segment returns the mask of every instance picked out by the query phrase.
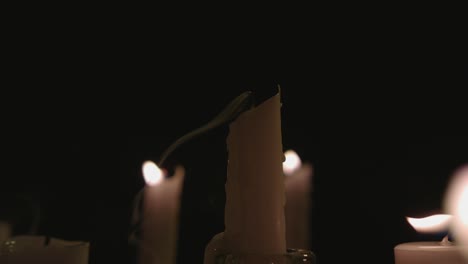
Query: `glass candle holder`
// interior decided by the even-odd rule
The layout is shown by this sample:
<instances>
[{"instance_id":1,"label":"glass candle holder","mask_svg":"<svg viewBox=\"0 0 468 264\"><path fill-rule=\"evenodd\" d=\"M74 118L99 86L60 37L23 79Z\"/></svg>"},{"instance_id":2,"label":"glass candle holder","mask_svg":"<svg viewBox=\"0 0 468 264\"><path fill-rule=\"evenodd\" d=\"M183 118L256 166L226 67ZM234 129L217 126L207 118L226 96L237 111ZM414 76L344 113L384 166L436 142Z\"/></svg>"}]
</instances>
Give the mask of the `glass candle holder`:
<instances>
[{"instance_id":1,"label":"glass candle holder","mask_svg":"<svg viewBox=\"0 0 468 264\"><path fill-rule=\"evenodd\" d=\"M69 264L85 264L89 263L89 242L81 241L70 241L42 236L26 236L22 235L9 238L0 245L0 263L16 264L25 263L37 263L60 264L66 263Z\"/></svg>"},{"instance_id":2,"label":"glass candle holder","mask_svg":"<svg viewBox=\"0 0 468 264\"><path fill-rule=\"evenodd\" d=\"M300 249L288 249L286 254L273 254L269 255L261 254L234 254L230 253L218 255L216 258L216 264L316 264L316 259L315 255L312 251Z\"/></svg>"}]
</instances>

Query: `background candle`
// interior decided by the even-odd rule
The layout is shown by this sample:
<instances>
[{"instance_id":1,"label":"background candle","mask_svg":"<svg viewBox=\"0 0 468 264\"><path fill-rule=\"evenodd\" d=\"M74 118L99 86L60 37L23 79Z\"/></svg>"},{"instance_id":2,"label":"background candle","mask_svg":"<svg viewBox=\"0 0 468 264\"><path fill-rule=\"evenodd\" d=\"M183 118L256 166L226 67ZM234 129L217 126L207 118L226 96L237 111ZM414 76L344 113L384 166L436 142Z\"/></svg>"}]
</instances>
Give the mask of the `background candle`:
<instances>
[{"instance_id":1,"label":"background candle","mask_svg":"<svg viewBox=\"0 0 468 264\"><path fill-rule=\"evenodd\" d=\"M285 176L286 202L285 207L286 241L287 248L304 249L310 249L310 211L311 199L310 194L312 186L311 178L313 170L311 164L303 164L297 153L292 150L288 150L284 153L285 157L285 161L283 163L283 169Z\"/></svg>"},{"instance_id":2,"label":"background candle","mask_svg":"<svg viewBox=\"0 0 468 264\"><path fill-rule=\"evenodd\" d=\"M178 231L178 221L181 191L185 173L183 167L179 166L175 169L175 174L171 177L165 179L163 171L159 169L155 163L148 161L143 164L143 174L146 184L144 191L142 231L143 232L140 247L139 263L144 264L150 264L161 263L170 264L175 263L176 258Z\"/></svg>"},{"instance_id":3,"label":"background candle","mask_svg":"<svg viewBox=\"0 0 468 264\"><path fill-rule=\"evenodd\" d=\"M0 243L1 243L9 238L11 234L11 228L8 222L2 221L0 221Z\"/></svg>"},{"instance_id":4,"label":"background candle","mask_svg":"<svg viewBox=\"0 0 468 264\"><path fill-rule=\"evenodd\" d=\"M394 248L395 260L395 264L466 264L461 253L462 247L454 244L448 241L448 237L446 237L441 241L431 241L411 242L399 244ZM408 221L417 231L426 233L439 232L447 229L451 219L451 215L435 215L419 219L411 218L407 218Z\"/></svg>"}]
</instances>

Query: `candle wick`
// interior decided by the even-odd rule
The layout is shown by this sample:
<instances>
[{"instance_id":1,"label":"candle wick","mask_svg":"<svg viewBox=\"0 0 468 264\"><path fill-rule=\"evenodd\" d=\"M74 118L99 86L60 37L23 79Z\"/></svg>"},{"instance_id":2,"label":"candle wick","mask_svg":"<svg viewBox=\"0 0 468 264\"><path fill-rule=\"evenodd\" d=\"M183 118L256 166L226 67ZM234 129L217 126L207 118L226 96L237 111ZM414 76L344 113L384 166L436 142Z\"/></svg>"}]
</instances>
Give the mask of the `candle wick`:
<instances>
[{"instance_id":1,"label":"candle wick","mask_svg":"<svg viewBox=\"0 0 468 264\"><path fill-rule=\"evenodd\" d=\"M446 246L454 244L449 240L449 236L447 234L442 240L440 243L440 244Z\"/></svg>"}]
</instances>

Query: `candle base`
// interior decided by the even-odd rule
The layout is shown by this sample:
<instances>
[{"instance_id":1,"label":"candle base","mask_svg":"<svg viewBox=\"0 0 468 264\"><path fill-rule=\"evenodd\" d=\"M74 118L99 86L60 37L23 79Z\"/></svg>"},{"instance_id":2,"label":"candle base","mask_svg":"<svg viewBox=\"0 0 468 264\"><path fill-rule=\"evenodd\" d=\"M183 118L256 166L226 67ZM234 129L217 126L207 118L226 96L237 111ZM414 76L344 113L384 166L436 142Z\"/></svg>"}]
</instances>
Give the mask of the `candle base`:
<instances>
[{"instance_id":1,"label":"candle base","mask_svg":"<svg viewBox=\"0 0 468 264\"><path fill-rule=\"evenodd\" d=\"M317 264L315 255L312 251L300 249L288 249L286 254L234 254L230 253L218 255L215 262L217 264L300 264Z\"/></svg>"}]
</instances>

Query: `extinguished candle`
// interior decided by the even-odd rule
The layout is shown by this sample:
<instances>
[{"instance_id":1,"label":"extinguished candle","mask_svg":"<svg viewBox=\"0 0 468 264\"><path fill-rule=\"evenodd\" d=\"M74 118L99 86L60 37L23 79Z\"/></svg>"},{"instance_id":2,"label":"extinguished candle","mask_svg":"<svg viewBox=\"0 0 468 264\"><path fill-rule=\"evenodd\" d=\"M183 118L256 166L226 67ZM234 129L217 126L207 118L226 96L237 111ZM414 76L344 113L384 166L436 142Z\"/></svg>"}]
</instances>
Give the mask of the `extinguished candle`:
<instances>
[{"instance_id":1,"label":"extinguished candle","mask_svg":"<svg viewBox=\"0 0 468 264\"><path fill-rule=\"evenodd\" d=\"M171 264L176 263L177 242L178 234L178 221L181 191L184 177L184 171L183 167L179 166L175 169L175 173L172 177L166 178L163 171L158 168L156 164L150 161L146 161L143 165L143 174L146 184L144 190L142 232L142 239L140 247L139 264L146 264L164 263Z\"/></svg>"},{"instance_id":2,"label":"extinguished candle","mask_svg":"<svg viewBox=\"0 0 468 264\"><path fill-rule=\"evenodd\" d=\"M285 203L285 195L284 178L282 168L283 155L281 129L281 109L280 94L278 93L258 106L243 113L229 125L229 134L227 139L228 151L228 159L226 189L225 225L224 239L225 245L229 251L236 254L240 253L259 254L281 254L286 253L285 224L284 207Z\"/></svg>"},{"instance_id":3,"label":"extinguished candle","mask_svg":"<svg viewBox=\"0 0 468 264\"><path fill-rule=\"evenodd\" d=\"M303 164L300 158L294 150L288 150L284 153L285 157L285 161L283 163L283 169L285 176L286 202L285 207L286 241L287 248L302 249L310 249L310 211L311 199L310 195L312 187L312 172L313 172L311 164L305 163Z\"/></svg>"},{"instance_id":4,"label":"extinguished candle","mask_svg":"<svg viewBox=\"0 0 468 264\"><path fill-rule=\"evenodd\" d=\"M209 264L217 263L216 256L226 253L239 254L252 254L260 256L275 254L286 254L285 221L284 209L285 201L285 190L284 177L282 169L283 155L281 128L281 109L280 94L278 93L261 104L242 113L229 125L229 133L226 141L228 150L227 177L225 186L226 194L225 217L225 230L213 237L206 247L204 263Z\"/></svg>"}]
</instances>

